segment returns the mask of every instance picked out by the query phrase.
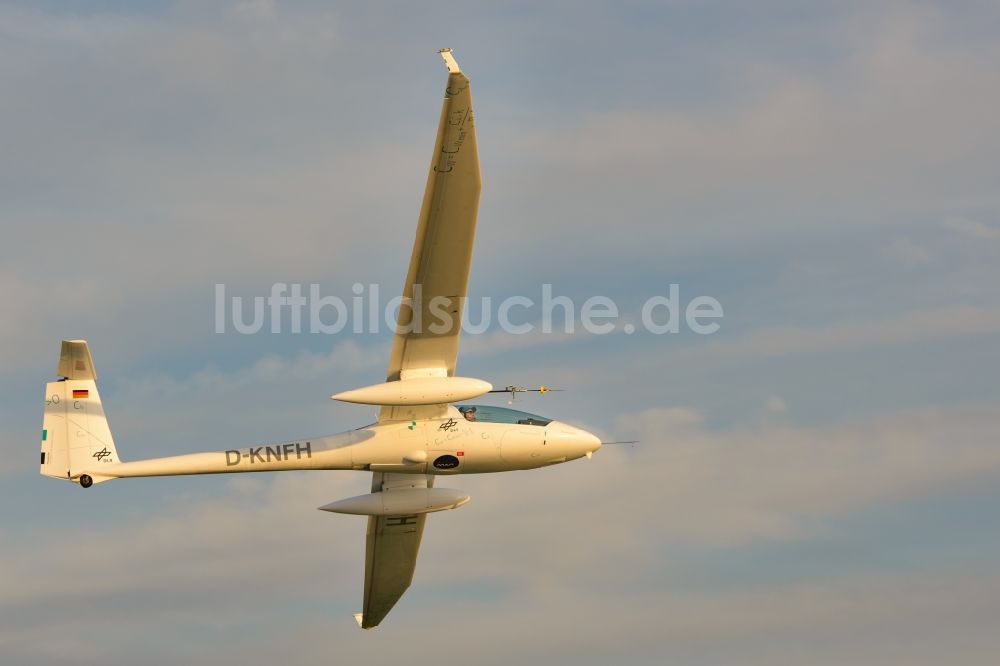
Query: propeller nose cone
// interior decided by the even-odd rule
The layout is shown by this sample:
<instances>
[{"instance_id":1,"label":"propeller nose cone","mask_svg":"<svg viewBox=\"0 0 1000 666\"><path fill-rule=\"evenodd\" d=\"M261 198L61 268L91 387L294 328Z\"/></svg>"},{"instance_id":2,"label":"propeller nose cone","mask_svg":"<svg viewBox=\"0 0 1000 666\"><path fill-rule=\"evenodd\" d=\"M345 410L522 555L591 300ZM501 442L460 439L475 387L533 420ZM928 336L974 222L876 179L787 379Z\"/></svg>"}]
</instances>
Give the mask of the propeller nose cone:
<instances>
[{"instance_id":1,"label":"propeller nose cone","mask_svg":"<svg viewBox=\"0 0 1000 666\"><path fill-rule=\"evenodd\" d=\"M587 444L589 448L588 455L591 454L601 448L602 444L601 440L596 436L588 432L586 434L588 439Z\"/></svg>"},{"instance_id":2,"label":"propeller nose cone","mask_svg":"<svg viewBox=\"0 0 1000 666\"><path fill-rule=\"evenodd\" d=\"M582 429L563 424L561 430L559 437L563 444L570 448L572 453L571 458L576 458L585 456L590 457L593 453L601 447L601 440L594 435Z\"/></svg>"}]
</instances>

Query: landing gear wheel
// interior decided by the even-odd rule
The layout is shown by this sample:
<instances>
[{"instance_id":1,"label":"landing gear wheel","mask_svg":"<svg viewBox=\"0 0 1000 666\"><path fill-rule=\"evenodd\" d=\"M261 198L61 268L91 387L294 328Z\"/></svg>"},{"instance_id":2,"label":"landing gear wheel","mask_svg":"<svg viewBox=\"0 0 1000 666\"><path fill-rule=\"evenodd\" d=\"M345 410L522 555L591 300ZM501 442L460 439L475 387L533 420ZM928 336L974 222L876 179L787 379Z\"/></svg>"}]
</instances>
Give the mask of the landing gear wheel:
<instances>
[{"instance_id":1,"label":"landing gear wheel","mask_svg":"<svg viewBox=\"0 0 1000 666\"><path fill-rule=\"evenodd\" d=\"M93 478L85 474L80 476L79 480L80 486L84 488L90 488L93 484Z\"/></svg>"}]
</instances>

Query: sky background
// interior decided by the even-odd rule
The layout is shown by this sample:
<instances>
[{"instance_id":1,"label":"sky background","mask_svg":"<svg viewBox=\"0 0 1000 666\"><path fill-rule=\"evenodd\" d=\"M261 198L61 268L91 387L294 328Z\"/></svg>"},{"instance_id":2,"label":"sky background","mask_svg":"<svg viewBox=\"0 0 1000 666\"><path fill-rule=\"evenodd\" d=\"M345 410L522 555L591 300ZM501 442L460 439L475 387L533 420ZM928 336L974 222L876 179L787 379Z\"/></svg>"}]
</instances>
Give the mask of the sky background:
<instances>
[{"instance_id":1,"label":"sky background","mask_svg":"<svg viewBox=\"0 0 1000 666\"><path fill-rule=\"evenodd\" d=\"M0 609L0 661L11 664L364 663L893 665L994 664L1000 647L1000 294L1000 10L995 3L758 2L286 3L262 2L0 2ZM722 328L716 335L515 336L497 330L464 339L458 372L498 384L551 385L566 391L518 401L522 407L640 446L603 448L594 458L548 469L452 479L473 501L429 520L413 586L377 631L361 633L350 616L361 605L365 520L316 512L316 506L367 491L368 473L314 472L115 481L87 491L37 475L44 383L53 379L61 338L89 339L118 450L126 460L344 431L371 421L371 409L330 402L334 392L383 380L389 335L215 334L214 284L225 283L231 295L266 295L273 282L315 283L347 299L353 283L378 283L386 299L402 287L445 83L441 46L450 46L473 82L484 186L470 292L474 297L539 296L542 282L577 300L607 294L634 320L643 301L679 283L682 300L709 294L724 305Z\"/></svg>"}]
</instances>

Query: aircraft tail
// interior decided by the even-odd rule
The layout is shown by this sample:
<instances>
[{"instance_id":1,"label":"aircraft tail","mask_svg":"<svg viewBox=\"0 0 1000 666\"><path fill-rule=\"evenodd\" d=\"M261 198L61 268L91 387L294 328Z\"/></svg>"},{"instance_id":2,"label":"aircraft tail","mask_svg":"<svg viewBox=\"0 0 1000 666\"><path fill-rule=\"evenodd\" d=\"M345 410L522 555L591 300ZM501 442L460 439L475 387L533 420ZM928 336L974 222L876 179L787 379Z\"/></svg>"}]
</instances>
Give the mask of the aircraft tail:
<instances>
[{"instance_id":1,"label":"aircraft tail","mask_svg":"<svg viewBox=\"0 0 1000 666\"><path fill-rule=\"evenodd\" d=\"M99 475L101 465L120 463L96 385L96 374L87 342L83 340L63 340L57 373L62 379L46 384L44 416L42 434L40 471L42 475L72 481L86 487L115 477Z\"/></svg>"}]
</instances>

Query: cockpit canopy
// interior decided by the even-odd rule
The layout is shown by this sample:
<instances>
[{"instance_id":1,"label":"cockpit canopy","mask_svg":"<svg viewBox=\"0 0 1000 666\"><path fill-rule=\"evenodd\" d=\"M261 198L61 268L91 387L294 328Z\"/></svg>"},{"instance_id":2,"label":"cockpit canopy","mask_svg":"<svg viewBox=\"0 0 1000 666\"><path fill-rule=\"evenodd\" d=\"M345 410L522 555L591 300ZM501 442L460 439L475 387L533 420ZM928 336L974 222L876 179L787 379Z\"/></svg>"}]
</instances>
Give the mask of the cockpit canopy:
<instances>
[{"instance_id":1,"label":"cockpit canopy","mask_svg":"<svg viewBox=\"0 0 1000 666\"><path fill-rule=\"evenodd\" d=\"M544 417L513 409L489 405L457 405L456 407L464 418L470 421L526 425L544 426L549 424L552 420Z\"/></svg>"}]
</instances>

